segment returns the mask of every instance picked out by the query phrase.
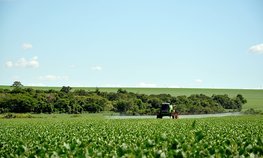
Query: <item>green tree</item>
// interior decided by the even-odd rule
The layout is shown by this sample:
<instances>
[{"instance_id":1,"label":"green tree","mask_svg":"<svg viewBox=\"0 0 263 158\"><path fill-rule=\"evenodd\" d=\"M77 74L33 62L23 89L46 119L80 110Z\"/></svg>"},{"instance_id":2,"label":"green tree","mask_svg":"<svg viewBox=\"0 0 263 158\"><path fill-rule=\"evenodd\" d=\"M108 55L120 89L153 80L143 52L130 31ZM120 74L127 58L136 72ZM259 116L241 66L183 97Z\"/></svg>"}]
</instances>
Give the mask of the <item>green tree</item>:
<instances>
[{"instance_id":1,"label":"green tree","mask_svg":"<svg viewBox=\"0 0 263 158\"><path fill-rule=\"evenodd\" d=\"M119 101L115 102L114 107L116 112L125 113L132 108L132 102L127 100L117 100Z\"/></svg>"},{"instance_id":2,"label":"green tree","mask_svg":"<svg viewBox=\"0 0 263 158\"><path fill-rule=\"evenodd\" d=\"M103 111L106 106L107 106L108 102L108 100L107 99L97 95L92 95L90 96L85 98L85 102L83 106L83 109L86 111L94 113Z\"/></svg>"},{"instance_id":3,"label":"green tree","mask_svg":"<svg viewBox=\"0 0 263 158\"><path fill-rule=\"evenodd\" d=\"M12 93L24 93L25 92L24 89L22 89L23 86L21 82L19 81L15 81L12 85L11 87L15 87L12 89Z\"/></svg>"},{"instance_id":4,"label":"green tree","mask_svg":"<svg viewBox=\"0 0 263 158\"><path fill-rule=\"evenodd\" d=\"M156 97L154 97L149 99L148 98L148 103L152 105L150 106L155 109L159 109L161 107L162 101L162 100Z\"/></svg>"},{"instance_id":5,"label":"green tree","mask_svg":"<svg viewBox=\"0 0 263 158\"><path fill-rule=\"evenodd\" d=\"M19 88L23 87L22 83L19 81L14 81L14 82L11 87L14 87Z\"/></svg>"},{"instance_id":6,"label":"green tree","mask_svg":"<svg viewBox=\"0 0 263 158\"><path fill-rule=\"evenodd\" d=\"M247 100L240 94L239 93L236 97L236 99L240 100L242 104L248 103L247 102Z\"/></svg>"},{"instance_id":7,"label":"green tree","mask_svg":"<svg viewBox=\"0 0 263 158\"><path fill-rule=\"evenodd\" d=\"M13 95L9 98L6 100L6 104L9 106L10 110L10 112L24 113L29 112L33 112L35 107L36 107L37 101L36 99L31 96L30 96L23 94L15 94Z\"/></svg>"},{"instance_id":8,"label":"green tree","mask_svg":"<svg viewBox=\"0 0 263 158\"><path fill-rule=\"evenodd\" d=\"M88 94L85 90L81 89L77 89L79 90L75 90L74 93L79 96L84 96Z\"/></svg>"},{"instance_id":9,"label":"green tree","mask_svg":"<svg viewBox=\"0 0 263 158\"><path fill-rule=\"evenodd\" d=\"M236 109L238 109L240 112L242 109L242 105L248 102L247 101L241 94L239 94L235 97L234 102Z\"/></svg>"},{"instance_id":10,"label":"green tree","mask_svg":"<svg viewBox=\"0 0 263 158\"><path fill-rule=\"evenodd\" d=\"M213 94L212 99L215 101L224 108L227 109L233 109L233 100L232 102L231 98L229 98L227 94L223 94L225 95L214 95Z\"/></svg>"},{"instance_id":11,"label":"green tree","mask_svg":"<svg viewBox=\"0 0 263 158\"><path fill-rule=\"evenodd\" d=\"M117 93L120 93L127 94L127 90L120 88L117 90Z\"/></svg>"},{"instance_id":12,"label":"green tree","mask_svg":"<svg viewBox=\"0 0 263 158\"><path fill-rule=\"evenodd\" d=\"M63 86L60 91L65 93L69 93L72 88L69 86Z\"/></svg>"}]
</instances>

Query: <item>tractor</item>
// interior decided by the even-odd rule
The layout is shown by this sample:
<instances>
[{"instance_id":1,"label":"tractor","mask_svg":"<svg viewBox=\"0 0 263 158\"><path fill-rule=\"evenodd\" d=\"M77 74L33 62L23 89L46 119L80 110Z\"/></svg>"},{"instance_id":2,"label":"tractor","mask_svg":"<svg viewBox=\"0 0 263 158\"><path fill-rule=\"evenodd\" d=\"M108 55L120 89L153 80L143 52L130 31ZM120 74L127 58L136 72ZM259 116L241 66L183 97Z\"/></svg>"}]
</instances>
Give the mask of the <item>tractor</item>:
<instances>
[{"instance_id":1,"label":"tractor","mask_svg":"<svg viewBox=\"0 0 263 158\"><path fill-rule=\"evenodd\" d=\"M160 106L160 110L157 114L157 118L163 119L161 118L164 116L169 116L170 118L172 117L174 119L178 119L178 113L175 108L175 106L174 106L169 103L162 103L161 108Z\"/></svg>"}]
</instances>

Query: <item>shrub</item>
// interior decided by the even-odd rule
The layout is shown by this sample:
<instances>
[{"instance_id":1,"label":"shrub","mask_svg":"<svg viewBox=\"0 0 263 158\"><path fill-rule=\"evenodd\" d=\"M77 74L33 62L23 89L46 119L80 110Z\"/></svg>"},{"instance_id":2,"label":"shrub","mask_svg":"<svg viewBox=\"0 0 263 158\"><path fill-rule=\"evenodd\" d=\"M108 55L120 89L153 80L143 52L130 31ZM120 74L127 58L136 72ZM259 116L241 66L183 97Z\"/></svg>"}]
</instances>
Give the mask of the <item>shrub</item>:
<instances>
[{"instance_id":1,"label":"shrub","mask_svg":"<svg viewBox=\"0 0 263 158\"><path fill-rule=\"evenodd\" d=\"M18 118L34 118L34 116L32 116L32 115L28 113L24 114L16 114L12 113L8 113L6 114L2 117L7 119Z\"/></svg>"},{"instance_id":2,"label":"shrub","mask_svg":"<svg viewBox=\"0 0 263 158\"><path fill-rule=\"evenodd\" d=\"M260 110L256 110L252 108L248 109L242 113L246 114L263 114L263 112Z\"/></svg>"},{"instance_id":3,"label":"shrub","mask_svg":"<svg viewBox=\"0 0 263 158\"><path fill-rule=\"evenodd\" d=\"M17 117L16 116L16 115L12 113L8 113L4 115L3 118L9 119Z\"/></svg>"}]
</instances>

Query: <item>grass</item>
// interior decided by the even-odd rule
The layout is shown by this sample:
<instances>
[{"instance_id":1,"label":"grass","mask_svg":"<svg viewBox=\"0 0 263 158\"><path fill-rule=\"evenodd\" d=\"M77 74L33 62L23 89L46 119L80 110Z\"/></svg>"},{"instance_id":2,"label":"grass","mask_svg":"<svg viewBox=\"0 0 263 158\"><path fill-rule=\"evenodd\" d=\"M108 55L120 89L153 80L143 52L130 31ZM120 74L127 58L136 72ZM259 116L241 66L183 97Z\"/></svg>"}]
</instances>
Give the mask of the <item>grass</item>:
<instances>
[{"instance_id":1,"label":"grass","mask_svg":"<svg viewBox=\"0 0 263 158\"><path fill-rule=\"evenodd\" d=\"M258 110L262 110L263 112L263 90L261 89L211 89L191 88L123 88L130 92L145 94L160 94L164 93L173 95L174 96L184 95L188 96L192 94L204 94L210 96L214 94L227 94L232 97L236 96L237 94L241 94L246 98L248 102L243 106L243 110L246 110L252 108ZM60 87L30 87L35 89L46 90L50 89L59 90L62 88ZM104 88L103 87L99 88L100 91L111 92L118 92L116 91L120 88ZM75 89L83 89L89 91L93 91L97 88L95 87L73 87L73 91ZM8 86L0 86L0 88L5 88L9 89L12 87Z\"/></svg>"},{"instance_id":2,"label":"grass","mask_svg":"<svg viewBox=\"0 0 263 158\"><path fill-rule=\"evenodd\" d=\"M43 117L8 119L0 119L0 157L102 157L184 157L263 157L263 116L254 116L250 115L231 117L194 119L181 119L177 120L167 119L117 119L105 119L99 115L92 115L84 114L77 117L71 117L74 115L56 115L56 117L49 115L40 115Z\"/></svg>"}]
</instances>

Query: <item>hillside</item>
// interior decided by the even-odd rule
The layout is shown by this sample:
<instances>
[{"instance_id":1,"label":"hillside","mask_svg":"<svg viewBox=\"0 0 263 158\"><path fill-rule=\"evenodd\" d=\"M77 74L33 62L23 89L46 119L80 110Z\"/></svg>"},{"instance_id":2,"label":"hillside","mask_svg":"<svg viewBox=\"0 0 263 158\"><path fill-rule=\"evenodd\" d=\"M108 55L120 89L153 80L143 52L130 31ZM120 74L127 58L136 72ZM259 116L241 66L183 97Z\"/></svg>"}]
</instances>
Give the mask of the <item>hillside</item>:
<instances>
[{"instance_id":1,"label":"hillside","mask_svg":"<svg viewBox=\"0 0 263 158\"><path fill-rule=\"evenodd\" d=\"M163 93L170 94L174 96L184 95L188 96L192 94L204 94L210 96L214 94L228 94L230 97L235 96L238 94L242 94L247 100L247 103L243 106L243 110L250 109L248 108L253 108L259 110L263 110L263 90L261 89L214 89L210 89L182 88L121 88L131 92L145 94L161 94ZM101 91L112 92L117 92L119 88L111 88L99 87L100 92ZM30 88L45 90L52 89L56 90L60 90L62 88L60 87L32 87ZM96 89L96 87L73 87L73 90L78 89L83 89L88 91L92 91ZM0 88L6 88L8 89L12 87L8 86L0 86Z\"/></svg>"}]
</instances>

